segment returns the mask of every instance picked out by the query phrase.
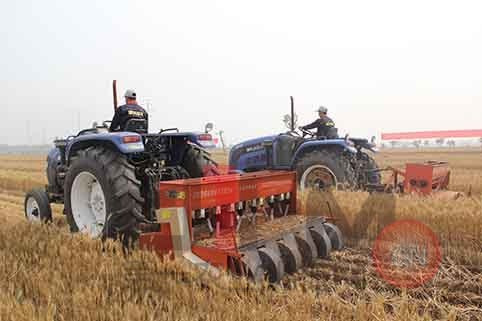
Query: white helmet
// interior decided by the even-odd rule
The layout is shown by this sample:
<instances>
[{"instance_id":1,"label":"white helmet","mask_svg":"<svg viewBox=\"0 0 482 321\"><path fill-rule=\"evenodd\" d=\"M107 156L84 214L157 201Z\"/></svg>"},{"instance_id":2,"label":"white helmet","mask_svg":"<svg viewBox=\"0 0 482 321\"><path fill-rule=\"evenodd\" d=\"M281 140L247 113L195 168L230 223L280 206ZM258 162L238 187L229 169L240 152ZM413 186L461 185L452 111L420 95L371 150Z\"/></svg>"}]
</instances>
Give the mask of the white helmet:
<instances>
[{"instance_id":1,"label":"white helmet","mask_svg":"<svg viewBox=\"0 0 482 321\"><path fill-rule=\"evenodd\" d=\"M127 89L124 95L125 99L126 98L136 99L136 95L137 97L135 90L131 89Z\"/></svg>"},{"instance_id":2,"label":"white helmet","mask_svg":"<svg viewBox=\"0 0 482 321\"><path fill-rule=\"evenodd\" d=\"M316 110L318 113L322 113L326 114L328 111L328 109L327 108L323 106L318 106L320 107Z\"/></svg>"}]
</instances>

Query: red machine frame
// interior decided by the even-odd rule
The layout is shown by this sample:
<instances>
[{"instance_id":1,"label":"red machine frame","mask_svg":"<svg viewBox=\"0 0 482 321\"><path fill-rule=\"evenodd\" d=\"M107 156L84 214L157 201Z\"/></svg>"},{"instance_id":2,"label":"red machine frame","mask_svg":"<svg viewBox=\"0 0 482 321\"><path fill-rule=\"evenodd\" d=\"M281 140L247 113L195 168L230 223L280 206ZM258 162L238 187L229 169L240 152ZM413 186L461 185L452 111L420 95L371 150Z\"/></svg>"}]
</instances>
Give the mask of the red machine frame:
<instances>
[{"instance_id":1,"label":"red machine frame","mask_svg":"<svg viewBox=\"0 0 482 321\"><path fill-rule=\"evenodd\" d=\"M450 181L450 168L448 162L432 161L428 161L424 163L407 163L404 171L388 166L387 170L392 172L391 182L385 186L385 190L388 188L401 188L404 193L412 194L413 193L426 196L431 195L435 192L447 189ZM402 184L400 181L400 176L404 178Z\"/></svg>"},{"instance_id":2,"label":"red machine frame","mask_svg":"<svg viewBox=\"0 0 482 321\"><path fill-rule=\"evenodd\" d=\"M192 220L194 211L209 208L223 208L216 216L226 214L226 211L230 211L228 207L239 202L249 201L289 193L289 205L287 214L296 214L297 202L297 185L295 172L281 171L264 171L255 173L223 175L194 179L161 182L159 192L161 208L156 212L161 219L168 209L177 208L184 208L189 226L189 235L191 242L191 251L200 258L215 267L239 273L240 263L240 256L235 243L233 248L227 248L215 243L209 246L196 245L193 230ZM161 222L160 232L146 233L140 236L140 247L153 250L162 256L169 254L174 250L170 225Z\"/></svg>"}]
</instances>

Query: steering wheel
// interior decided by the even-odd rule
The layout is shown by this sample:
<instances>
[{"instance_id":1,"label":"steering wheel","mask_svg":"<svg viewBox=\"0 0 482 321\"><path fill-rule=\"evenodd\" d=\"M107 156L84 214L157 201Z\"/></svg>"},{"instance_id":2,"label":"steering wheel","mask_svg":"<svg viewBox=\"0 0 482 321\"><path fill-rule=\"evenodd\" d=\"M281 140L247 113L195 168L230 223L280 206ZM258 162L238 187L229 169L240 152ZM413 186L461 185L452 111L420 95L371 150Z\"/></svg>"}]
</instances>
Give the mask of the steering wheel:
<instances>
[{"instance_id":1,"label":"steering wheel","mask_svg":"<svg viewBox=\"0 0 482 321\"><path fill-rule=\"evenodd\" d=\"M301 137L301 136L295 129L294 131L290 131L286 132L286 134L291 136L294 137Z\"/></svg>"},{"instance_id":2,"label":"steering wheel","mask_svg":"<svg viewBox=\"0 0 482 321\"><path fill-rule=\"evenodd\" d=\"M108 129L109 129L112 122L113 121L107 120L102 122L102 126Z\"/></svg>"},{"instance_id":3,"label":"steering wheel","mask_svg":"<svg viewBox=\"0 0 482 321\"><path fill-rule=\"evenodd\" d=\"M303 128L304 127L299 127L298 129L303 133L303 137L308 136L314 137L315 135L314 133L310 131Z\"/></svg>"}]
</instances>

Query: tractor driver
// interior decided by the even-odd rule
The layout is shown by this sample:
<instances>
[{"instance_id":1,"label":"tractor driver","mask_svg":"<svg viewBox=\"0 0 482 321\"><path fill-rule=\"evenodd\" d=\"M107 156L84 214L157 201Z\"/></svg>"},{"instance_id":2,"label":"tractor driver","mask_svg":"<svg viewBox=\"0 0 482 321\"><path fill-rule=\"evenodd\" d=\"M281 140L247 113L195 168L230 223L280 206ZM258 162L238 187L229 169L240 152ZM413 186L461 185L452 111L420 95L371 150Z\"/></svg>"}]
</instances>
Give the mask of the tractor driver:
<instances>
[{"instance_id":1,"label":"tractor driver","mask_svg":"<svg viewBox=\"0 0 482 321\"><path fill-rule=\"evenodd\" d=\"M333 120L327 116L328 109L324 106L320 106L317 110L318 114L319 114L319 118L314 121L314 122L300 128L306 130L313 129L317 129L316 137L325 137L330 139L337 138L337 131L335 127L335 124Z\"/></svg>"},{"instance_id":2,"label":"tractor driver","mask_svg":"<svg viewBox=\"0 0 482 321\"><path fill-rule=\"evenodd\" d=\"M110 131L124 131L129 120L134 119L141 119L146 121L145 127L146 125L145 131L147 132L148 115L144 108L143 108L137 104L136 92L131 89L126 91L124 96L126 101L126 104L118 107L116 110L110 126Z\"/></svg>"}]
</instances>

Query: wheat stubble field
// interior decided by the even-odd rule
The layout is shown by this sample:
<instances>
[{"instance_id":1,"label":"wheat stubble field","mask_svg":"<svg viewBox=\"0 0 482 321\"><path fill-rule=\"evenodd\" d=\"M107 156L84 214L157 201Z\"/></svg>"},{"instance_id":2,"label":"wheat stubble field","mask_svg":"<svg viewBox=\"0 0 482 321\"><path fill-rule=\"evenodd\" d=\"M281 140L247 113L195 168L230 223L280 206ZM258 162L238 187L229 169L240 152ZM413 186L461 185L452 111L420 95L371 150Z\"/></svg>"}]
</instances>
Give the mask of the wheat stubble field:
<instances>
[{"instance_id":1,"label":"wheat stubble field","mask_svg":"<svg viewBox=\"0 0 482 321\"><path fill-rule=\"evenodd\" d=\"M31 187L45 185L44 156L0 156L0 213L2 220L0 227L0 320L248 320L468 320L482 320L482 152L474 150L439 151L403 151L383 152L377 156L380 164L400 166L405 162L433 159L450 161L453 170L451 189L467 192L471 190L471 196L453 200L385 195L371 196L365 193L335 192L331 197L333 214L339 218L341 226L348 238L348 248L342 252L334 253L330 260L320 260L314 265L286 278L280 286L254 285L244 280L225 276L213 279L177 262L163 262L150 253L138 251L125 258L116 244L105 244L69 233L60 207L54 206L55 218L51 226L29 225L23 218L23 193ZM406 218L417 219L429 226L439 236L443 249L443 260L440 270L432 281L417 289L401 290L386 284L377 274L371 260L371 249L374 240L383 227L396 220ZM327 200L318 195L307 195L304 200L307 212L317 214L325 212ZM225 155L217 154L219 162L225 161Z\"/></svg>"}]
</instances>

